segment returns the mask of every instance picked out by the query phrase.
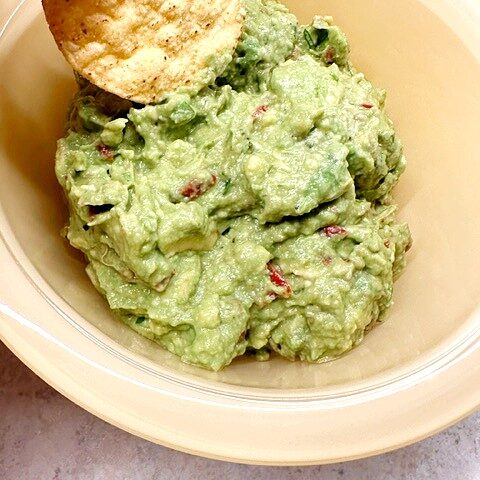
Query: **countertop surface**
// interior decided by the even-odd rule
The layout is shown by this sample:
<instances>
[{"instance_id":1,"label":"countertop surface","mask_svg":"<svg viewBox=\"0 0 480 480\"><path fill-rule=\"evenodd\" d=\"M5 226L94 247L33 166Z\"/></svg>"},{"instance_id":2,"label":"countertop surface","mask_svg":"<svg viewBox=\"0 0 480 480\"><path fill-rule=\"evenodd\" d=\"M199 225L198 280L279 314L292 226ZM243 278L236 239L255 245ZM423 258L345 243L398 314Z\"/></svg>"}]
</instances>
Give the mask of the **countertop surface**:
<instances>
[{"instance_id":1,"label":"countertop surface","mask_svg":"<svg viewBox=\"0 0 480 480\"><path fill-rule=\"evenodd\" d=\"M445 479L480 480L480 412L438 435L412 446L384 455L354 462L326 466L306 467L264 467L240 465L209 460L177 452L139 439L104 422L78 407L47 385L26 367L0 343L0 480L141 480L146 479L217 480L334 480L400 480Z\"/></svg>"}]
</instances>

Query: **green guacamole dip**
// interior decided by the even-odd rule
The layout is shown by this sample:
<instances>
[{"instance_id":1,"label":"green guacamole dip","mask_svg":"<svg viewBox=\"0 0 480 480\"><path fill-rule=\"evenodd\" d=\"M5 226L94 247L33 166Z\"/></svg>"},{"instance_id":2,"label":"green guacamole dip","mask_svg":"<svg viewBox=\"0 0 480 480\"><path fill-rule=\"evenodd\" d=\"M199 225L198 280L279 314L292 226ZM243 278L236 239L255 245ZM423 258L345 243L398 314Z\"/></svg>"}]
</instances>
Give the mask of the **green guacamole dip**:
<instances>
[{"instance_id":1,"label":"green guacamole dip","mask_svg":"<svg viewBox=\"0 0 480 480\"><path fill-rule=\"evenodd\" d=\"M396 223L390 194L405 166L402 148L384 111L385 93L371 85L349 62L347 39L328 17L316 17L310 26L299 26L295 17L277 2L268 0L245 0L246 16L244 32L229 66L213 84L194 94L187 90L172 92L159 105L145 106L124 101L79 79L80 90L73 102L66 135L58 144L56 172L68 200L71 218L65 232L69 242L86 254L88 275L117 315L132 328L192 364L219 371L237 356L248 354L265 360L272 351L291 360L319 362L345 353L361 341L366 330L382 319L392 300L392 282L404 266L404 254L411 242L407 225Z\"/></svg>"}]
</instances>

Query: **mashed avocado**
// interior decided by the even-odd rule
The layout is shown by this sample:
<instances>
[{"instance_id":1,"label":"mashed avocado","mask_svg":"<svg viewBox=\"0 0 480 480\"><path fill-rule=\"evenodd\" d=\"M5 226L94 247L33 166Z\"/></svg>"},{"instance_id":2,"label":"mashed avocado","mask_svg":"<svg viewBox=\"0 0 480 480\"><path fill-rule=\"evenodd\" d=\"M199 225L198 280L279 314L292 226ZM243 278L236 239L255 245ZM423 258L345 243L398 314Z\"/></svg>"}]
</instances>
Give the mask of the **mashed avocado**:
<instances>
[{"instance_id":1,"label":"mashed avocado","mask_svg":"<svg viewBox=\"0 0 480 480\"><path fill-rule=\"evenodd\" d=\"M88 275L119 317L139 333L155 341L189 363L218 371L236 357L248 353L264 360L272 350L289 359L317 362L343 354L361 341L366 330L382 319L392 300L392 282L404 265L404 254L411 240L407 225L396 223L390 192L406 166L401 146L384 111L385 92L375 88L349 63L347 39L328 17L316 17L310 26L299 26L295 17L274 0L245 0L246 23L233 60L214 85L206 86L196 95L178 91L166 96L159 105L145 106L124 101L79 79L80 90L73 102L66 137L59 141L55 170L69 202L70 220L65 234L72 245L86 253Z\"/></svg>"}]
</instances>

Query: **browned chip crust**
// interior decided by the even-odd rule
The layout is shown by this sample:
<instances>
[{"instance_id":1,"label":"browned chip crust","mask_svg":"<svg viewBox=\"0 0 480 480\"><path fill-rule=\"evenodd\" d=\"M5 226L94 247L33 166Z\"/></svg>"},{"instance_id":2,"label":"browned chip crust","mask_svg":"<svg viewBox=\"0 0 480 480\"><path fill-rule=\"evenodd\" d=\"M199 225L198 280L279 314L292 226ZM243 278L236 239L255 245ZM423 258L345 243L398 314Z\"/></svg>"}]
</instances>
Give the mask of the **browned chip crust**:
<instances>
[{"instance_id":1,"label":"browned chip crust","mask_svg":"<svg viewBox=\"0 0 480 480\"><path fill-rule=\"evenodd\" d=\"M145 104L158 102L165 94L185 85L197 89L213 81L228 63L240 37L243 24L241 0L42 0L46 17L57 44L67 60L76 71L96 85L121 97Z\"/></svg>"}]
</instances>

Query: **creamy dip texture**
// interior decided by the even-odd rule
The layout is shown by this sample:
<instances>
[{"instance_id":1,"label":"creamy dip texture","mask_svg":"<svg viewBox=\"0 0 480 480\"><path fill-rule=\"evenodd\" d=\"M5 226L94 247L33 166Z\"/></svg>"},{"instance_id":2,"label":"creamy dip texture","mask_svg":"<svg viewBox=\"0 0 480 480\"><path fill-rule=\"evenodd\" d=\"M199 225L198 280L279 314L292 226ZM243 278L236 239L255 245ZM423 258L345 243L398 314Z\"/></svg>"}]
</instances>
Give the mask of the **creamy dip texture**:
<instances>
[{"instance_id":1,"label":"creamy dip texture","mask_svg":"<svg viewBox=\"0 0 480 480\"><path fill-rule=\"evenodd\" d=\"M295 17L280 4L266 0L245 0L246 16L243 34L230 64L213 84L196 93L181 89L166 96L158 105L143 106L119 99L78 78L80 89L73 102L65 138L59 141L55 170L69 202L70 220L65 232L69 242L86 254L88 275L116 314L132 328L192 364L218 371L239 355L250 354L265 360L272 351L289 359L317 362L343 354L359 343L370 326L381 320L392 302L393 280L404 266L404 254L411 241L407 225L395 223L395 209L389 194L406 166L401 145L384 110L385 93L371 85L349 62L347 39L328 17L316 17L310 26L299 26Z\"/></svg>"}]
</instances>

